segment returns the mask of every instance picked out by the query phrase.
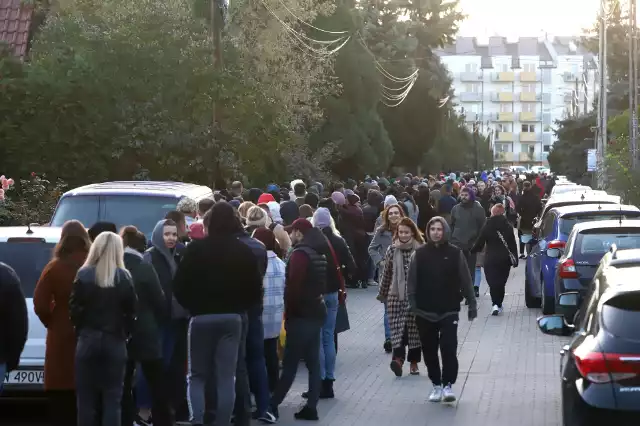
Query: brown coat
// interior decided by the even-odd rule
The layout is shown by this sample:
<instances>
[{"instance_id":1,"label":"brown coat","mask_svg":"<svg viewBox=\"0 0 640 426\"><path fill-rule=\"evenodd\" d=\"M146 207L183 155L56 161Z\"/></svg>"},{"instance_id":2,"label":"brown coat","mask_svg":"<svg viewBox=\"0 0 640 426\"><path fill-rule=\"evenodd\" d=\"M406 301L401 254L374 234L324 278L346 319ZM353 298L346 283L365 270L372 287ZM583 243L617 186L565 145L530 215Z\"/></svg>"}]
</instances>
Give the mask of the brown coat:
<instances>
[{"instance_id":1,"label":"brown coat","mask_svg":"<svg viewBox=\"0 0 640 426\"><path fill-rule=\"evenodd\" d=\"M74 364L76 343L75 331L70 319L69 308L69 299L77 271L85 260L87 253L83 252L77 252L63 259L55 258L46 265L36 286L33 299L34 311L47 330L44 381L45 390L75 390Z\"/></svg>"}]
</instances>

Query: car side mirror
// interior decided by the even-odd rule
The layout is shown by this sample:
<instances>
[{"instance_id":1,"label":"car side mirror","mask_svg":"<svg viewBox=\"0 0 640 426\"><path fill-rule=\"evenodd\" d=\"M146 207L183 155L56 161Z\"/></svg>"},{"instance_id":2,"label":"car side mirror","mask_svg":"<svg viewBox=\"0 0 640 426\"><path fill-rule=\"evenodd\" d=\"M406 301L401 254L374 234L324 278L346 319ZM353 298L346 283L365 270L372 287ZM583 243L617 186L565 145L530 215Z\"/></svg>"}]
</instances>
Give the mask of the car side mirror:
<instances>
[{"instance_id":1,"label":"car side mirror","mask_svg":"<svg viewBox=\"0 0 640 426\"><path fill-rule=\"evenodd\" d=\"M557 336L570 336L574 331L575 327L567 323L563 315L556 314L552 315L545 315L538 318L537 321L539 329L545 334Z\"/></svg>"},{"instance_id":2,"label":"car side mirror","mask_svg":"<svg viewBox=\"0 0 640 426\"><path fill-rule=\"evenodd\" d=\"M564 307L574 307L579 306L580 302L580 293L576 291L561 293L558 299L558 305Z\"/></svg>"},{"instance_id":3,"label":"car side mirror","mask_svg":"<svg viewBox=\"0 0 640 426\"><path fill-rule=\"evenodd\" d=\"M547 256L551 258L558 258L560 257L562 253L560 249L558 248L550 248L552 249L547 249L546 252Z\"/></svg>"}]
</instances>

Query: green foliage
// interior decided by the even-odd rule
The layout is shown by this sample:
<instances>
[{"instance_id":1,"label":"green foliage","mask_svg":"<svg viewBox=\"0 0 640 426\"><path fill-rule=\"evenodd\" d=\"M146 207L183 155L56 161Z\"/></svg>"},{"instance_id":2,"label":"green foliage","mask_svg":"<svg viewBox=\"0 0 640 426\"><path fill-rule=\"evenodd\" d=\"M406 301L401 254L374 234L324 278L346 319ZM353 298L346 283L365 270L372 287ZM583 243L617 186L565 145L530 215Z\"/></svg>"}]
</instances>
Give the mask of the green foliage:
<instances>
[{"instance_id":1,"label":"green foliage","mask_svg":"<svg viewBox=\"0 0 640 426\"><path fill-rule=\"evenodd\" d=\"M571 180L577 183L582 183L589 184L591 179L590 175L586 170L587 155L586 150L594 147L593 133L591 129L596 125L596 118L595 113L574 118L558 121L556 123L557 128L555 132L558 139L553 146L553 148L549 155L548 159L551 170L555 173L565 175Z\"/></svg>"},{"instance_id":2,"label":"green foliage","mask_svg":"<svg viewBox=\"0 0 640 426\"><path fill-rule=\"evenodd\" d=\"M61 180L57 180L53 182L49 181L46 177L34 174L28 179L21 179L16 188L7 192L4 200L0 200L0 226L24 226L32 223L43 224L48 223L54 210L58 200L62 194L67 189L67 185Z\"/></svg>"}]
</instances>

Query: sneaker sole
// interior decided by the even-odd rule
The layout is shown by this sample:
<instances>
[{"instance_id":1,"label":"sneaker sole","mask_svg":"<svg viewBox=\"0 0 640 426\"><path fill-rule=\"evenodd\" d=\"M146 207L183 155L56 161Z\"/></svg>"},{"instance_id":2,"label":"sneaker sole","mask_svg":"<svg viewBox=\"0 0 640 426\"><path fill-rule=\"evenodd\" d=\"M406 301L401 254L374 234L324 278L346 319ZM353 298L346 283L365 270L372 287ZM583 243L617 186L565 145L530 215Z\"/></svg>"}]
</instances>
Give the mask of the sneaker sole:
<instances>
[{"instance_id":1,"label":"sneaker sole","mask_svg":"<svg viewBox=\"0 0 640 426\"><path fill-rule=\"evenodd\" d=\"M390 364L390 368L396 376L397 377L401 377L402 375L402 366L398 363L396 361L392 361Z\"/></svg>"},{"instance_id":2,"label":"sneaker sole","mask_svg":"<svg viewBox=\"0 0 640 426\"><path fill-rule=\"evenodd\" d=\"M438 403L442 402L442 398L438 399L429 399L429 402L434 403Z\"/></svg>"},{"instance_id":3,"label":"sneaker sole","mask_svg":"<svg viewBox=\"0 0 640 426\"><path fill-rule=\"evenodd\" d=\"M492 315L491 313L492 316L497 316L499 315L499 311L492 311Z\"/></svg>"},{"instance_id":4,"label":"sneaker sole","mask_svg":"<svg viewBox=\"0 0 640 426\"><path fill-rule=\"evenodd\" d=\"M445 403L452 403L456 402L456 397L443 397L442 402Z\"/></svg>"}]
</instances>

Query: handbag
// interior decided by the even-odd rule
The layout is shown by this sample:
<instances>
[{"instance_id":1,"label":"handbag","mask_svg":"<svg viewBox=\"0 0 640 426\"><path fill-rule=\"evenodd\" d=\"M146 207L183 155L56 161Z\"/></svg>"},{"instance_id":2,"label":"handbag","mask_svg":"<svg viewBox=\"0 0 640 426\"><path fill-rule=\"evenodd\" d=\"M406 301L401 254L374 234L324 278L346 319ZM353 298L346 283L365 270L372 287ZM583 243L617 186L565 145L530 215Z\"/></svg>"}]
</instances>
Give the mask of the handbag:
<instances>
[{"instance_id":1,"label":"handbag","mask_svg":"<svg viewBox=\"0 0 640 426\"><path fill-rule=\"evenodd\" d=\"M517 259L514 255L509 248L507 243L502 234L500 231L496 231L503 245L507 251L509 255L509 259L512 267L517 265Z\"/></svg>"}]
</instances>

